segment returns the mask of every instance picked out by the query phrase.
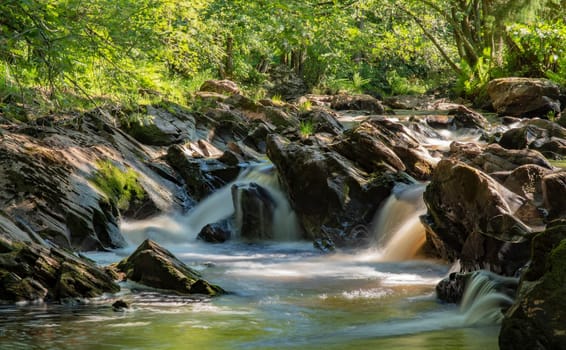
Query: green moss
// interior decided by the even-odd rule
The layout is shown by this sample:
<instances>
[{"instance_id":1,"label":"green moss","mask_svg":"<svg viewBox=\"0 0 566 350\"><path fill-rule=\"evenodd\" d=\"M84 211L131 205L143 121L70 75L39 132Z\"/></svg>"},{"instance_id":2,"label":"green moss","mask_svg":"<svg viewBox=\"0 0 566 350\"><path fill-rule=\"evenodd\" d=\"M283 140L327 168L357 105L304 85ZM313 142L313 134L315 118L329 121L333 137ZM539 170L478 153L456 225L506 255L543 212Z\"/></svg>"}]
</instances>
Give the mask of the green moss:
<instances>
[{"instance_id":1,"label":"green moss","mask_svg":"<svg viewBox=\"0 0 566 350\"><path fill-rule=\"evenodd\" d=\"M566 283L566 274L564 273L566 270L566 238L560 242L560 244L550 252L548 260L549 270L548 274L545 278L550 281L557 287L562 288Z\"/></svg>"},{"instance_id":2,"label":"green moss","mask_svg":"<svg viewBox=\"0 0 566 350\"><path fill-rule=\"evenodd\" d=\"M138 174L132 169L122 170L109 161L97 161L97 170L91 180L107 197L107 198L121 210L126 210L129 208L131 201L135 199L142 200L145 196L145 191L139 183L138 180Z\"/></svg>"}]
</instances>

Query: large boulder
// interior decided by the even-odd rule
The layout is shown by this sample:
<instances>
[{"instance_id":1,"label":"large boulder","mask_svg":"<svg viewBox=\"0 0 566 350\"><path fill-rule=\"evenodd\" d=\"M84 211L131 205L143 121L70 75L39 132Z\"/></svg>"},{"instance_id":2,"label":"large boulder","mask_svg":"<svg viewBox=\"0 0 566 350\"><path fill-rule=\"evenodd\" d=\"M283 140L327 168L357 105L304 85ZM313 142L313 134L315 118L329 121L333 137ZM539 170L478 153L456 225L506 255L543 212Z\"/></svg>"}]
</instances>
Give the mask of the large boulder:
<instances>
[{"instance_id":1,"label":"large boulder","mask_svg":"<svg viewBox=\"0 0 566 350\"><path fill-rule=\"evenodd\" d=\"M98 297L104 293L116 293L121 289L105 271L91 263L63 250L54 247L50 248L31 242L24 242L12 240L5 236L0 235L0 300L9 302L30 301L65 301L70 299Z\"/></svg>"},{"instance_id":2,"label":"large boulder","mask_svg":"<svg viewBox=\"0 0 566 350\"><path fill-rule=\"evenodd\" d=\"M528 203L525 199L507 190L486 174L461 162L449 159L442 159L437 166L423 196L429 212L422 218L426 228L427 240L434 246L441 257L451 260L460 259L463 272L484 269L505 275L512 275L527 261L531 229L515 215Z\"/></svg>"},{"instance_id":3,"label":"large boulder","mask_svg":"<svg viewBox=\"0 0 566 350\"><path fill-rule=\"evenodd\" d=\"M409 175L422 180L428 179L434 166L428 151L422 147L417 139L413 136L411 131L403 125L383 118L373 118L346 132L337 139L332 146L333 149L357 164L366 171L373 172L383 167L383 162L397 171L406 171Z\"/></svg>"},{"instance_id":4,"label":"large boulder","mask_svg":"<svg viewBox=\"0 0 566 350\"><path fill-rule=\"evenodd\" d=\"M201 274L195 270L188 267L167 250L163 248L153 241L149 240L145 240L129 257L117 263L116 267L120 272L124 273L127 279L141 284L150 287L173 292L180 295L191 294L201 294L209 296L215 296L224 293L223 289L202 279Z\"/></svg>"},{"instance_id":5,"label":"large boulder","mask_svg":"<svg viewBox=\"0 0 566 350\"><path fill-rule=\"evenodd\" d=\"M330 238L338 244L359 244L363 237L354 237L362 231L355 229L361 225L369 225L376 210L382 201L389 195L397 177L385 167L380 171L376 171L371 178L368 173L358 168L349 160L337 153L323 147L294 142L277 135L273 135L268 138L267 145L268 156L277 168L284 192L288 193L292 207L295 211L309 239Z\"/></svg>"},{"instance_id":6,"label":"large boulder","mask_svg":"<svg viewBox=\"0 0 566 350\"><path fill-rule=\"evenodd\" d=\"M549 80L543 79L523 78L511 77L507 78L496 79L489 82L487 91L494 108L499 115L505 115L521 117L545 117L549 112L559 116L561 110L559 98L560 94L560 90L559 86Z\"/></svg>"},{"instance_id":7,"label":"large boulder","mask_svg":"<svg viewBox=\"0 0 566 350\"><path fill-rule=\"evenodd\" d=\"M330 105L332 109L339 110L361 110L368 111L374 114L382 114L386 111L380 101L371 95L361 94L350 95L348 94L338 94L333 97Z\"/></svg>"},{"instance_id":8,"label":"large boulder","mask_svg":"<svg viewBox=\"0 0 566 350\"><path fill-rule=\"evenodd\" d=\"M548 161L540 152L534 150L524 149L506 149L497 144L491 144L484 148L476 144L464 143L455 141L450 144L450 157L458 159L485 172L490 173L505 171L511 171L522 165L533 164L548 169L554 169Z\"/></svg>"},{"instance_id":9,"label":"large boulder","mask_svg":"<svg viewBox=\"0 0 566 350\"><path fill-rule=\"evenodd\" d=\"M564 296L566 292L566 238L566 219L551 222L545 231L535 236L532 242L532 249L531 262L521 277L518 295L515 302L507 312L503 321L499 337L499 347L503 350L527 350L566 349L566 300Z\"/></svg>"},{"instance_id":10,"label":"large boulder","mask_svg":"<svg viewBox=\"0 0 566 350\"><path fill-rule=\"evenodd\" d=\"M39 139L27 135L6 133L0 139L0 202L6 214L11 220L44 238L65 247L71 247L82 250L97 249L104 247L122 247L125 243L118 229L118 211L103 196L80 175L78 169L64 155L65 151L51 146ZM44 129L43 132L58 133L56 129Z\"/></svg>"}]
</instances>

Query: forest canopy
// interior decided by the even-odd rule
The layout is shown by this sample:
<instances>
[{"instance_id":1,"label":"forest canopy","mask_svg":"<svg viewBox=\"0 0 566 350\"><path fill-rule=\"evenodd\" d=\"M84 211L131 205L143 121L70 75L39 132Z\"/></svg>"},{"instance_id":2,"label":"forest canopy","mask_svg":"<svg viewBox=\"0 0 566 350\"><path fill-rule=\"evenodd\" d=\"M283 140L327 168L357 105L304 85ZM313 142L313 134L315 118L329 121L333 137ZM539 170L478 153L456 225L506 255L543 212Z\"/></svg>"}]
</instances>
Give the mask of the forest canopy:
<instances>
[{"instance_id":1,"label":"forest canopy","mask_svg":"<svg viewBox=\"0 0 566 350\"><path fill-rule=\"evenodd\" d=\"M331 92L340 90L361 91L384 95L418 93L441 87L468 98L478 96L489 79L504 76L548 77L562 84L566 78L566 33L564 1L554 0L300 0L94 0L87 2L79 0L4 0L0 4L0 110L3 114L23 118L31 112L87 108L107 102L138 104L157 98L187 104L192 92L207 78L230 78L242 84L250 95L260 97L266 93L262 87L273 67L284 66L295 72L312 91Z\"/></svg>"}]
</instances>

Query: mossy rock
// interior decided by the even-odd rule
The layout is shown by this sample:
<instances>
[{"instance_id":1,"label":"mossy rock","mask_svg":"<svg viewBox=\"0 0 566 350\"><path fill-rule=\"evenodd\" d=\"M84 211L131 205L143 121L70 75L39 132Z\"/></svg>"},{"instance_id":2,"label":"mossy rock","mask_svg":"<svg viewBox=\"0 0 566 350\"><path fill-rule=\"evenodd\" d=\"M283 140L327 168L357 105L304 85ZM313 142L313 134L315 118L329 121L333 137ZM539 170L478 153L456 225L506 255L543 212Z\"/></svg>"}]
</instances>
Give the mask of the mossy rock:
<instances>
[{"instance_id":1,"label":"mossy rock","mask_svg":"<svg viewBox=\"0 0 566 350\"><path fill-rule=\"evenodd\" d=\"M90 298L99 296L105 293L117 293L120 288L106 272L91 262L80 258L59 248L46 248L35 243L14 241L4 237L0 237L0 245L2 249L0 255L0 300L11 302L40 300L45 301L60 301L72 298Z\"/></svg>"},{"instance_id":2,"label":"mossy rock","mask_svg":"<svg viewBox=\"0 0 566 350\"><path fill-rule=\"evenodd\" d=\"M222 288L202 280L200 273L188 267L167 250L163 248L153 241L149 240L145 240L136 250L132 255L117 264L118 270L124 273L127 279L149 287L164 290L183 295L194 294L203 294L209 296L214 296L225 293Z\"/></svg>"},{"instance_id":3,"label":"mossy rock","mask_svg":"<svg viewBox=\"0 0 566 350\"><path fill-rule=\"evenodd\" d=\"M562 219L552 222L546 230L533 238L531 262L529 266L522 276L519 288L519 294L515 302L506 315L503 321L499 341L500 348L504 350L509 349L517 350L526 349L566 349L566 282L566 220Z\"/></svg>"}]
</instances>

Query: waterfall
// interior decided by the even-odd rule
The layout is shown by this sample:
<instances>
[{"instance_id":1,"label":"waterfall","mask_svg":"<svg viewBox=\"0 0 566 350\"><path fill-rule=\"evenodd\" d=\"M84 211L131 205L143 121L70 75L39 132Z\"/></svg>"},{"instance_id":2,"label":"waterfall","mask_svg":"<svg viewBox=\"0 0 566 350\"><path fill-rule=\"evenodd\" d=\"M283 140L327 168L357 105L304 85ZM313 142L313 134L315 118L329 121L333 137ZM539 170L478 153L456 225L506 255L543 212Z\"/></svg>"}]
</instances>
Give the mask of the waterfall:
<instances>
[{"instance_id":1,"label":"waterfall","mask_svg":"<svg viewBox=\"0 0 566 350\"><path fill-rule=\"evenodd\" d=\"M475 271L467 282L461 304L460 309L464 316L464 324L469 325L476 325L500 323L503 318L502 308L510 306L513 302L513 298L500 291L507 287L516 288L518 282L517 278L507 277L500 276L486 271Z\"/></svg>"},{"instance_id":2,"label":"waterfall","mask_svg":"<svg viewBox=\"0 0 566 350\"><path fill-rule=\"evenodd\" d=\"M300 226L296 217L285 195L281 190L278 180L276 170L271 163L266 162L254 165L242 171L238 178L219 189L201 201L185 215L164 215L140 221L123 223L121 228L130 243L135 244L141 243L144 239L149 238L162 243L180 243L193 240L204 226L227 219L234 215L236 211L234 204L232 186L237 185L244 185L254 183L261 186L269 195L275 204L272 221L273 240L292 240L298 238ZM240 229L237 219L234 228L236 237L238 237Z\"/></svg>"},{"instance_id":3,"label":"waterfall","mask_svg":"<svg viewBox=\"0 0 566 350\"><path fill-rule=\"evenodd\" d=\"M426 208L422 196L427 184L419 184L410 185L402 184L397 185L388 199L382 205L374 219L373 232L373 244L380 252L380 260L385 261L397 261L409 259L414 257L422 247L425 241L425 230L418 217L426 212Z\"/></svg>"}]
</instances>

